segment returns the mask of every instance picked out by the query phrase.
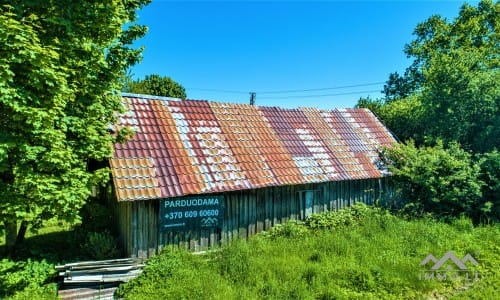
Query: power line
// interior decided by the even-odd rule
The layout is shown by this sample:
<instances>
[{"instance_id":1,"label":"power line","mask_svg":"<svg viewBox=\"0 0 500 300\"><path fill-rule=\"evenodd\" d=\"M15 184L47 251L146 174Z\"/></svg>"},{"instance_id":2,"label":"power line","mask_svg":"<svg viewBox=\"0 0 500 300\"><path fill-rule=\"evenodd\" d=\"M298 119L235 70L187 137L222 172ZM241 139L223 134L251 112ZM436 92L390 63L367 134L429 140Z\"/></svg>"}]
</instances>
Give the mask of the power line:
<instances>
[{"instance_id":1,"label":"power line","mask_svg":"<svg viewBox=\"0 0 500 300\"><path fill-rule=\"evenodd\" d=\"M225 93L242 94L247 94L250 92L243 91L225 90L213 89L195 88L185 88L189 90L203 91L214 92Z\"/></svg>"},{"instance_id":2,"label":"power line","mask_svg":"<svg viewBox=\"0 0 500 300\"><path fill-rule=\"evenodd\" d=\"M270 91L257 91L256 94L278 94L297 93L317 91L333 90L338 89L345 89L350 88L370 86L382 84L387 83L384 81L382 82L364 83L360 84L350 85L338 86L321 88L307 89L286 90ZM218 89L194 88L193 88L185 88L191 90L211 92L225 93L240 94L249 94L249 92L247 91L226 90Z\"/></svg>"},{"instance_id":3,"label":"power line","mask_svg":"<svg viewBox=\"0 0 500 300\"><path fill-rule=\"evenodd\" d=\"M309 95L296 95L292 96L272 97L259 97L259 99L280 99L299 98L311 98L315 97L316 98L321 97L334 96L353 95L367 93L380 92L380 90L368 90L364 91L358 91L354 92L338 93L329 94Z\"/></svg>"},{"instance_id":4,"label":"power line","mask_svg":"<svg viewBox=\"0 0 500 300\"><path fill-rule=\"evenodd\" d=\"M353 85L339 86L324 88L309 89L295 90L272 91L257 92L260 94L272 94L291 93L307 92L314 91L321 91L328 90L341 89L348 88L361 87L368 86L377 85L385 83L386 82L376 82L372 83L368 83L360 84Z\"/></svg>"}]
</instances>

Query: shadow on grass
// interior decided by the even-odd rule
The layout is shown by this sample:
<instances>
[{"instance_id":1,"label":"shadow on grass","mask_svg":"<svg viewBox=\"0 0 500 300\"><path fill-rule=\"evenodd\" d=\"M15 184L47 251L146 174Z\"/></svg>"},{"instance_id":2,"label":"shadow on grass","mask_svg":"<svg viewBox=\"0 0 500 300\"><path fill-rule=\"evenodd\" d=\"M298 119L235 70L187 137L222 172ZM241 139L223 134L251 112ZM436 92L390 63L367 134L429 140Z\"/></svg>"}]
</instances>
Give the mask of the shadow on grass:
<instances>
[{"instance_id":1,"label":"shadow on grass","mask_svg":"<svg viewBox=\"0 0 500 300\"><path fill-rule=\"evenodd\" d=\"M81 230L75 229L70 230L39 234L33 236L27 237L23 243L17 247L15 253L16 254L6 257L14 261L24 261L28 259L35 260L45 260L49 263L58 264L86 259L91 259L83 252L80 244L83 242L85 235ZM5 254L6 250L5 245L0 245L0 253Z\"/></svg>"}]
</instances>

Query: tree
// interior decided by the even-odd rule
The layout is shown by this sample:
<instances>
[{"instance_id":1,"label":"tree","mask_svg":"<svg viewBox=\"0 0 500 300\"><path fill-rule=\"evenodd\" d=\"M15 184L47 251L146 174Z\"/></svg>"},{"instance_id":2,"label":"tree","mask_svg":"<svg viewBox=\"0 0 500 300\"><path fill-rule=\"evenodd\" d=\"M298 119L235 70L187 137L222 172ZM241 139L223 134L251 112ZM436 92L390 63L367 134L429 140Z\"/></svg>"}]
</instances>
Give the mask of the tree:
<instances>
[{"instance_id":1,"label":"tree","mask_svg":"<svg viewBox=\"0 0 500 300\"><path fill-rule=\"evenodd\" d=\"M128 83L124 89L125 92L153 95L157 96L172 97L176 98L185 99L186 95L184 87L170 78L171 77L163 77L157 74L150 75L146 75L143 80L131 81Z\"/></svg>"},{"instance_id":2,"label":"tree","mask_svg":"<svg viewBox=\"0 0 500 300\"><path fill-rule=\"evenodd\" d=\"M402 76L397 72L391 73L386 83L382 92L385 94L385 100L388 102L405 98L413 93L418 90L421 85L423 79L421 73L411 67L406 70L404 75Z\"/></svg>"},{"instance_id":3,"label":"tree","mask_svg":"<svg viewBox=\"0 0 500 300\"><path fill-rule=\"evenodd\" d=\"M149 0L117 1L102 3L91 1L46 1L0 0L0 219L6 230L8 246L12 246L13 240L16 236L17 223L21 221L16 243L22 242L28 226L38 227L42 220L56 217L70 221L78 219L78 212L90 194L92 186L105 182L109 177L107 168L89 164L93 161L102 161L112 156L112 143L123 140L129 132L124 128L113 135L108 130L116 120L116 112L123 111L119 91L126 69L138 61L142 49L131 49L132 42L145 34L146 28L135 23L124 29L125 23L136 21L136 10L147 4Z\"/></svg>"},{"instance_id":4,"label":"tree","mask_svg":"<svg viewBox=\"0 0 500 300\"><path fill-rule=\"evenodd\" d=\"M484 152L500 147L500 89L500 58L498 50L500 46L500 3L484 0L475 7L467 4L463 5L457 18L450 22L439 16L433 16L417 26L414 33L417 37L405 47L405 54L415 59L409 68L415 74L421 74L422 78L418 93L413 93L419 97L425 112L423 134L433 141L441 138L445 143L456 141L469 150Z\"/></svg>"},{"instance_id":5,"label":"tree","mask_svg":"<svg viewBox=\"0 0 500 300\"><path fill-rule=\"evenodd\" d=\"M357 102L356 107L368 108L384 123L399 140L406 141L410 139L414 140L417 145L421 145L424 141L424 137L422 134L424 126L422 122L424 116L424 112L419 97L412 95L402 99L395 99L389 102L383 99L377 99L373 100L369 98L360 98Z\"/></svg>"}]
</instances>

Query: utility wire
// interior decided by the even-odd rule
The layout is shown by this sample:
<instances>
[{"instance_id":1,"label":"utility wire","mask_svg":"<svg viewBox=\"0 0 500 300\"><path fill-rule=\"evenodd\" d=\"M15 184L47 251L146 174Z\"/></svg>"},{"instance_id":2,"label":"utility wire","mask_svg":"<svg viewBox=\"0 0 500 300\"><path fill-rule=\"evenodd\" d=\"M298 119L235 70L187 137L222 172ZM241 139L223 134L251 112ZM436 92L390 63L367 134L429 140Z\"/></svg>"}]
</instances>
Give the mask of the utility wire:
<instances>
[{"instance_id":1,"label":"utility wire","mask_svg":"<svg viewBox=\"0 0 500 300\"><path fill-rule=\"evenodd\" d=\"M256 94L277 94L298 93L305 92L320 91L351 88L358 87L372 86L375 85L383 84L386 82L375 82L371 83L367 83L351 85L339 86L322 88L308 89L287 90L275 91L257 91ZM212 92L226 93L239 94L247 94L251 93L247 91L223 90L215 89L193 88L187 88L185 89L192 90ZM265 98L259 97L261 100ZM350 94L349 92L344 95ZM363 93L363 91L362 91L358 93Z\"/></svg>"},{"instance_id":2,"label":"utility wire","mask_svg":"<svg viewBox=\"0 0 500 300\"><path fill-rule=\"evenodd\" d=\"M249 92L243 91L224 90L213 89L195 88L185 88L188 90L204 91L213 92L225 93L242 94L249 94Z\"/></svg>"},{"instance_id":3,"label":"utility wire","mask_svg":"<svg viewBox=\"0 0 500 300\"><path fill-rule=\"evenodd\" d=\"M361 87L368 86L377 85L385 83L386 82L376 82L372 83L369 83L352 85L340 86L324 88L309 89L295 90L272 91L270 91L256 92L259 94L273 94L292 93L306 92L315 91L321 91L328 90L341 89L348 88Z\"/></svg>"},{"instance_id":4,"label":"utility wire","mask_svg":"<svg viewBox=\"0 0 500 300\"><path fill-rule=\"evenodd\" d=\"M268 97L258 97L258 99L280 99L299 98L303 98L322 97L333 96L352 95L367 93L380 92L380 90L368 90L364 91L358 91L354 92L338 93L329 94L309 95L300 95L288 96Z\"/></svg>"}]
</instances>

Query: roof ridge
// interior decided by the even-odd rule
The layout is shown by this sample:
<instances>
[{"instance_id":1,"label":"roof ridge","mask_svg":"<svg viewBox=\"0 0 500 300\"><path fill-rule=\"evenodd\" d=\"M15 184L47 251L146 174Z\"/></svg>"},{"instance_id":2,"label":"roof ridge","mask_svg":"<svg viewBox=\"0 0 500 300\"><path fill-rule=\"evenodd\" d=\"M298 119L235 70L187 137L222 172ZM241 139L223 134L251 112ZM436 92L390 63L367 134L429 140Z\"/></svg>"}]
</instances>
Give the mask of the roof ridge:
<instances>
[{"instance_id":1,"label":"roof ridge","mask_svg":"<svg viewBox=\"0 0 500 300\"><path fill-rule=\"evenodd\" d=\"M158 96L143 94L129 93L121 92L121 97L135 98L139 98L147 100L152 100L175 101L177 102L184 101L203 102L214 103L231 106L236 106L240 105L244 106L268 108L275 108L279 110L290 111L304 111L312 109L321 112L319 113L326 112L336 111L343 112L348 112L348 110L357 111L357 110L364 111L369 110L365 108L343 108L335 107L328 109L322 109L317 107L311 106L302 106L291 108L278 106L264 105L251 105L247 103L242 103L226 102L209 100L197 99L184 99L172 97Z\"/></svg>"}]
</instances>

